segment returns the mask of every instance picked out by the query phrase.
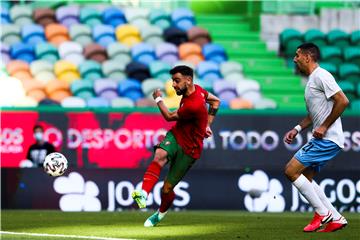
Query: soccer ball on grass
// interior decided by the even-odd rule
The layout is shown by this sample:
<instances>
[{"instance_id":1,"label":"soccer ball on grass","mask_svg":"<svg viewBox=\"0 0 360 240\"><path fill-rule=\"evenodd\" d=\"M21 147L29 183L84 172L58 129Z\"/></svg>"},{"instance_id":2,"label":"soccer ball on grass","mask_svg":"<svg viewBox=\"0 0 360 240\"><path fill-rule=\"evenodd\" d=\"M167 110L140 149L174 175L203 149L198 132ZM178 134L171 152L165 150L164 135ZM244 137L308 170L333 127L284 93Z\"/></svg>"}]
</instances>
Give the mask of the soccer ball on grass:
<instances>
[{"instance_id":1,"label":"soccer ball on grass","mask_svg":"<svg viewBox=\"0 0 360 240\"><path fill-rule=\"evenodd\" d=\"M68 166L68 162L66 158L63 154L57 152L53 152L46 156L43 164L44 170L49 175L54 177L63 175L66 170Z\"/></svg>"}]
</instances>

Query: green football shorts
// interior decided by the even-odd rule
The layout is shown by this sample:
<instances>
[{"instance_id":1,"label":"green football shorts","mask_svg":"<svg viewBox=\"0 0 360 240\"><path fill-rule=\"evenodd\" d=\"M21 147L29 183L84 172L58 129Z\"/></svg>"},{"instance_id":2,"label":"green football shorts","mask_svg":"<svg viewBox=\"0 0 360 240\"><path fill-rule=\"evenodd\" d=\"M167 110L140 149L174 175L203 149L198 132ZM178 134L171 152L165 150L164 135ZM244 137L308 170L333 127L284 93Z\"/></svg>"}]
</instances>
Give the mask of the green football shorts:
<instances>
[{"instance_id":1,"label":"green football shorts","mask_svg":"<svg viewBox=\"0 0 360 240\"><path fill-rule=\"evenodd\" d=\"M157 146L165 150L168 154L168 159L170 166L168 174L166 180L174 186L184 177L187 172L192 166L196 160L190 156L184 153L183 149L181 147L177 142L174 136L170 130L166 135L163 141Z\"/></svg>"}]
</instances>

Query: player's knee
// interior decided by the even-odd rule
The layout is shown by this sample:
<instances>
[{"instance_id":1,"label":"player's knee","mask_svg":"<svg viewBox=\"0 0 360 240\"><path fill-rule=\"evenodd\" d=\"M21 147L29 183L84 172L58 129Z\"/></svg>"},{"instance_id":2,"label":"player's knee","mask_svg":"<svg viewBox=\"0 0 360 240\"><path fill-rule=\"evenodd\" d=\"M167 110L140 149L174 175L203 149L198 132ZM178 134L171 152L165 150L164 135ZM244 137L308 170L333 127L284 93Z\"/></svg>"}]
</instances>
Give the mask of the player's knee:
<instances>
[{"instance_id":1,"label":"player's knee","mask_svg":"<svg viewBox=\"0 0 360 240\"><path fill-rule=\"evenodd\" d=\"M169 194L172 190L173 192L173 187L170 183L166 182L165 181L163 188L162 187L162 192L165 194Z\"/></svg>"}]
</instances>

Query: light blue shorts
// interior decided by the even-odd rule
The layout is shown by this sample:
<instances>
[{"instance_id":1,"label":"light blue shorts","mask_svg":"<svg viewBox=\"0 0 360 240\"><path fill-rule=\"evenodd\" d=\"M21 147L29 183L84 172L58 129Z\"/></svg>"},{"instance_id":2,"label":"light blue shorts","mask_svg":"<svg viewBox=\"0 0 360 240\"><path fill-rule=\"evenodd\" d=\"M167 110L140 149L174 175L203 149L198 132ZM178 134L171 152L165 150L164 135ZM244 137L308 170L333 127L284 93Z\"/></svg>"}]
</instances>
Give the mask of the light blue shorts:
<instances>
[{"instance_id":1,"label":"light blue shorts","mask_svg":"<svg viewBox=\"0 0 360 240\"><path fill-rule=\"evenodd\" d=\"M329 140L321 139L317 139L313 138L300 149L295 153L294 157L306 167L312 167L317 172L319 172L322 166L323 166L330 160L336 156L342 149L335 143Z\"/></svg>"}]
</instances>

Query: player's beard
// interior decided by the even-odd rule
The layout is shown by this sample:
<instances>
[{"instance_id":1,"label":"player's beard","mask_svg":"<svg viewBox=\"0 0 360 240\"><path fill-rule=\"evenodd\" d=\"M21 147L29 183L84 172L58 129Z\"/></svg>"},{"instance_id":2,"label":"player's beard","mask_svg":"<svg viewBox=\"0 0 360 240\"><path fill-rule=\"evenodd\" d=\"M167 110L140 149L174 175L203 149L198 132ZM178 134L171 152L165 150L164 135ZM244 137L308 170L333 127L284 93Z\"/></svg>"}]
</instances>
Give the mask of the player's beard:
<instances>
[{"instance_id":1,"label":"player's beard","mask_svg":"<svg viewBox=\"0 0 360 240\"><path fill-rule=\"evenodd\" d=\"M180 90L176 90L176 94L179 96L184 95L186 93L187 89L187 88L185 85L184 87L179 89Z\"/></svg>"}]
</instances>

